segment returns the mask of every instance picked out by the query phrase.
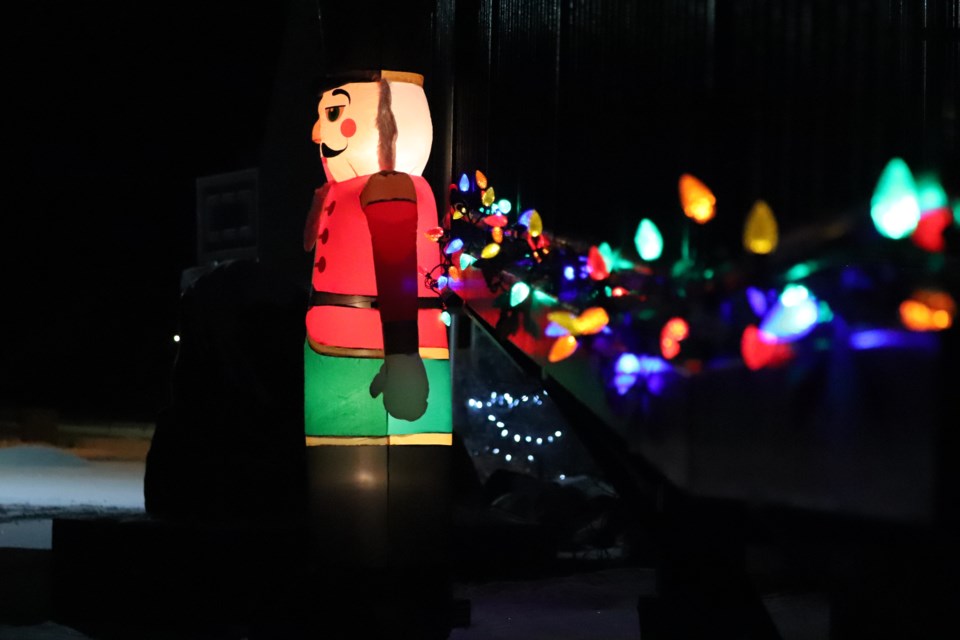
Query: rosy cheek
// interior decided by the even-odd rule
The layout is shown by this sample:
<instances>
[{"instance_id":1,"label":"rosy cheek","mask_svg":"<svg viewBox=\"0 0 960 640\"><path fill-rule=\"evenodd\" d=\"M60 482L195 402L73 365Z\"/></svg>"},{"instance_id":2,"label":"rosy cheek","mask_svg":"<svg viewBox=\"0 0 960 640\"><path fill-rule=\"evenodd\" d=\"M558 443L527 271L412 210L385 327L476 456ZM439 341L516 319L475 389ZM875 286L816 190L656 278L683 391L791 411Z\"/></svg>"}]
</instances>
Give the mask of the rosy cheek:
<instances>
[{"instance_id":1,"label":"rosy cheek","mask_svg":"<svg viewBox=\"0 0 960 640\"><path fill-rule=\"evenodd\" d=\"M357 129L355 121L352 119L345 119L342 123L340 129L343 136L348 138L354 136Z\"/></svg>"}]
</instances>

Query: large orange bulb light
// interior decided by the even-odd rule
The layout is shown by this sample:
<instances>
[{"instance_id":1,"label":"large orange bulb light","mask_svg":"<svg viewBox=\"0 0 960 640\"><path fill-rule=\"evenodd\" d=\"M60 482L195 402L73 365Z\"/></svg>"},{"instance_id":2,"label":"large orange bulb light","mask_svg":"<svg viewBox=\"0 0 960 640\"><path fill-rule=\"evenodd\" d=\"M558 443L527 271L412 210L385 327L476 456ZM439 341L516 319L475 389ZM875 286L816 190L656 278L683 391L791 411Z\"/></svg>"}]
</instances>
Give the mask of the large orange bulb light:
<instances>
[{"instance_id":1,"label":"large orange bulb light","mask_svg":"<svg viewBox=\"0 0 960 640\"><path fill-rule=\"evenodd\" d=\"M548 361L552 363L558 362L567 358L575 352L578 346L577 340L572 335L566 335L558 338L552 346L548 355Z\"/></svg>"},{"instance_id":2,"label":"large orange bulb light","mask_svg":"<svg viewBox=\"0 0 960 640\"><path fill-rule=\"evenodd\" d=\"M689 327L686 321L680 317L676 317L671 319L663 326L660 338L661 352L664 358L668 360L672 359L680 353L680 342L687 338L689 334Z\"/></svg>"},{"instance_id":3,"label":"large orange bulb light","mask_svg":"<svg viewBox=\"0 0 960 640\"><path fill-rule=\"evenodd\" d=\"M901 304L899 309L901 321L906 328L915 331L938 331L946 329L952 325L956 310L956 306L951 296L945 292L932 290L922 290L915 293L911 299L906 300Z\"/></svg>"},{"instance_id":4,"label":"large orange bulb light","mask_svg":"<svg viewBox=\"0 0 960 640\"><path fill-rule=\"evenodd\" d=\"M601 307L590 307L577 316L567 311L555 311L547 314L547 320L561 327L572 335L591 335L601 332L609 323L609 314Z\"/></svg>"},{"instance_id":5,"label":"large orange bulb light","mask_svg":"<svg viewBox=\"0 0 960 640\"><path fill-rule=\"evenodd\" d=\"M687 322L681 318L677 317L671 319L664 325L663 332L666 335L678 341L684 340L689 334L689 328Z\"/></svg>"},{"instance_id":6,"label":"large orange bulb light","mask_svg":"<svg viewBox=\"0 0 960 640\"><path fill-rule=\"evenodd\" d=\"M709 188L695 177L689 174L683 174L679 181L679 190L681 205L686 215L702 225L715 217L716 198Z\"/></svg>"},{"instance_id":7,"label":"large orange bulb light","mask_svg":"<svg viewBox=\"0 0 960 640\"><path fill-rule=\"evenodd\" d=\"M609 321L609 317L606 311L601 307L590 307L579 315L574 322L575 333L583 335L590 335L598 333L608 325Z\"/></svg>"}]
</instances>

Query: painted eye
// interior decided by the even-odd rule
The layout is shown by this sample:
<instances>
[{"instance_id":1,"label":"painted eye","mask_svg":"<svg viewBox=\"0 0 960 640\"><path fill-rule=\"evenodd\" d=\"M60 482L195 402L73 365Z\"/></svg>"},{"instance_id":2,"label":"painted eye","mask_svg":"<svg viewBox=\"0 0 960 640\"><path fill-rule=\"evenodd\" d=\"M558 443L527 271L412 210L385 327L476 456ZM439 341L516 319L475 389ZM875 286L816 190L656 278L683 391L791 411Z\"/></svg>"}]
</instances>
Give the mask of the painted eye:
<instances>
[{"instance_id":1,"label":"painted eye","mask_svg":"<svg viewBox=\"0 0 960 640\"><path fill-rule=\"evenodd\" d=\"M327 118L329 122L334 122L338 120L343 110L343 106L335 106L333 107L328 107L325 109Z\"/></svg>"}]
</instances>

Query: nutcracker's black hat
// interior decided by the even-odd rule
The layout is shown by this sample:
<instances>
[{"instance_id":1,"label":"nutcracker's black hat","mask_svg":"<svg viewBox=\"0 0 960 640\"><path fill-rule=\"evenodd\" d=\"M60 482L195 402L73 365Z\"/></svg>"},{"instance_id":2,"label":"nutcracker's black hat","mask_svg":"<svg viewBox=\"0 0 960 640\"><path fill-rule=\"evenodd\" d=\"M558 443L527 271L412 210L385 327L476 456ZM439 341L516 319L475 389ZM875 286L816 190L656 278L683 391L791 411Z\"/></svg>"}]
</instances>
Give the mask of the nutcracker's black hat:
<instances>
[{"instance_id":1,"label":"nutcracker's black hat","mask_svg":"<svg viewBox=\"0 0 960 640\"><path fill-rule=\"evenodd\" d=\"M433 43L433 18L434 2L423 0L386 1L380 0L318 0L318 12L321 62L323 66L317 85L318 92L349 82L379 80L383 69L411 72L423 75L429 72Z\"/></svg>"}]
</instances>

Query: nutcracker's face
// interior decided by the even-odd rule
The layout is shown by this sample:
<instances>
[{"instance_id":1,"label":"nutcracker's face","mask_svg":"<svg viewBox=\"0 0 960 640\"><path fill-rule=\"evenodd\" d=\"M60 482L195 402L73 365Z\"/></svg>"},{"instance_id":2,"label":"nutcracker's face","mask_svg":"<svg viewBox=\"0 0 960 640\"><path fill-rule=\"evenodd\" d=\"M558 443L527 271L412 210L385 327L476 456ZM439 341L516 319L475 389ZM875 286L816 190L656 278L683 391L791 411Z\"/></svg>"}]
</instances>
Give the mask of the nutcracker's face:
<instances>
[{"instance_id":1,"label":"nutcracker's face","mask_svg":"<svg viewBox=\"0 0 960 640\"><path fill-rule=\"evenodd\" d=\"M318 106L318 117L312 132L313 141L320 145L320 155L329 180L342 181L358 176L372 174L379 170L377 148L379 138L376 123L379 94L379 87L377 82L348 83L323 93Z\"/></svg>"},{"instance_id":2,"label":"nutcracker's face","mask_svg":"<svg viewBox=\"0 0 960 640\"><path fill-rule=\"evenodd\" d=\"M318 107L318 118L313 127L312 138L320 147L320 153L327 178L332 181L344 181L358 176L369 175L381 170L378 149L380 134L377 125L377 116L381 99L379 82L352 82L326 91L322 94ZM432 141L432 125L424 91L419 85L407 82L390 82L390 94L391 110L398 129L395 147L395 170L420 176L427 161Z\"/></svg>"}]
</instances>

